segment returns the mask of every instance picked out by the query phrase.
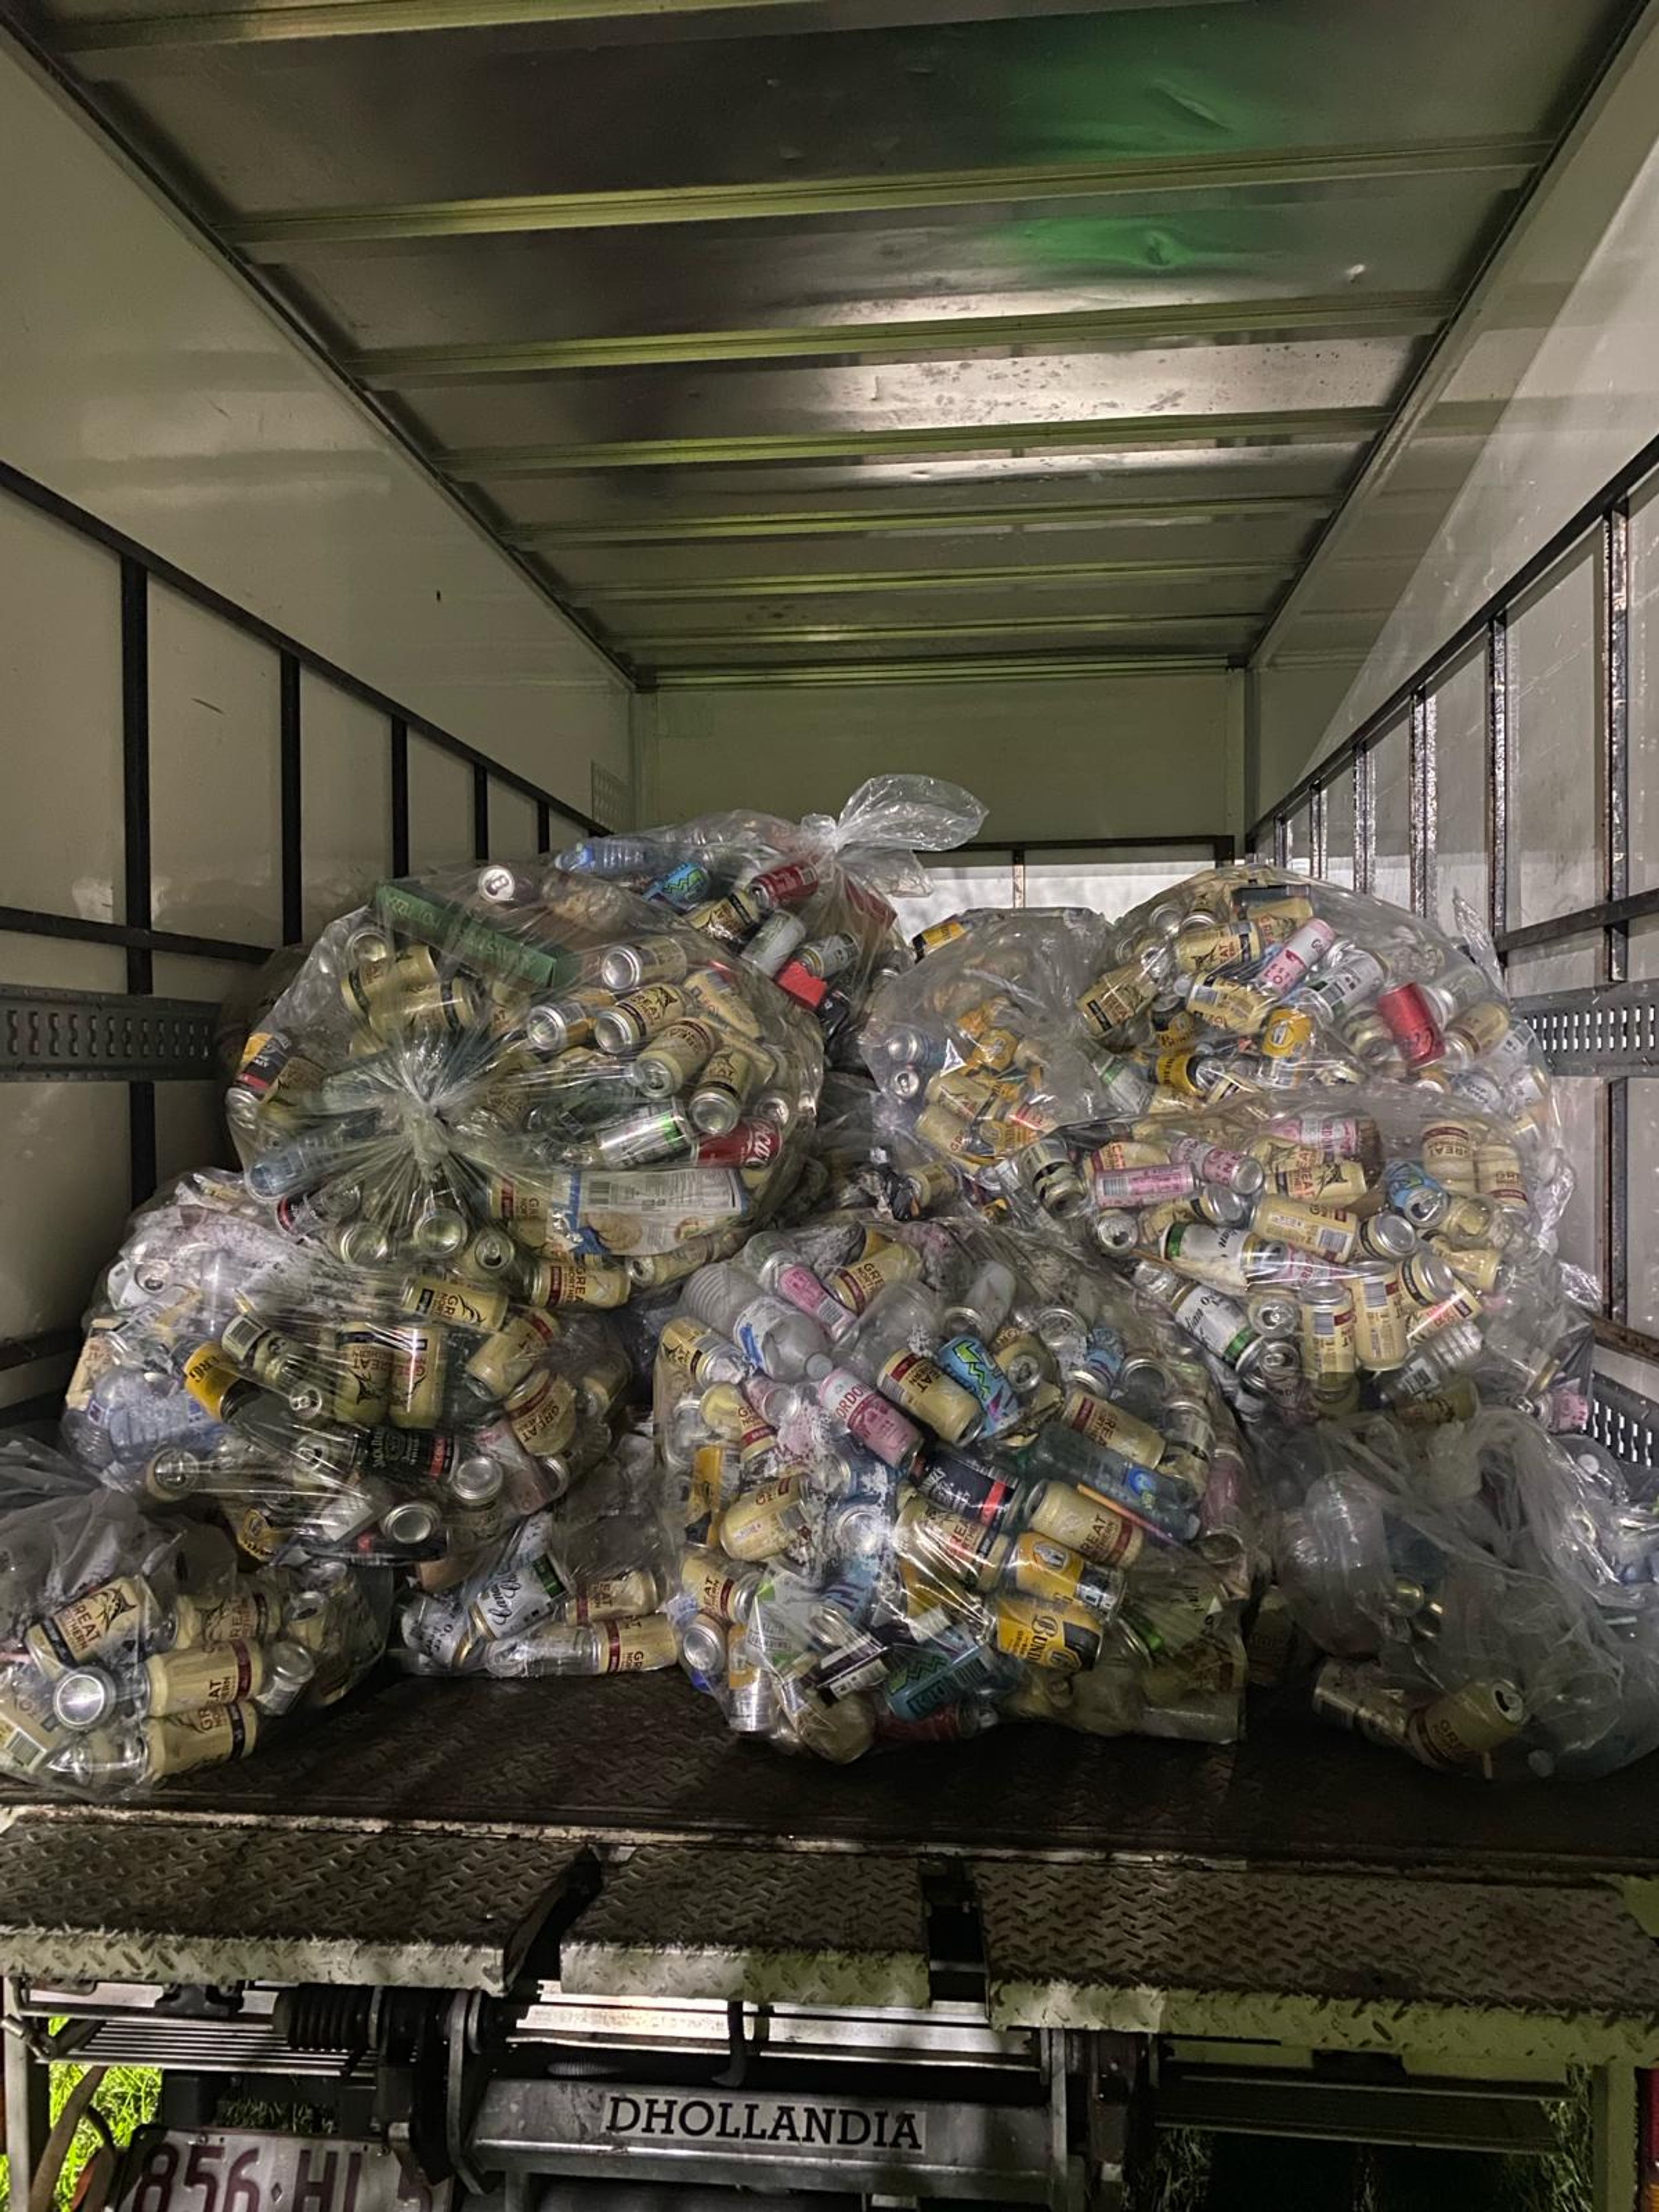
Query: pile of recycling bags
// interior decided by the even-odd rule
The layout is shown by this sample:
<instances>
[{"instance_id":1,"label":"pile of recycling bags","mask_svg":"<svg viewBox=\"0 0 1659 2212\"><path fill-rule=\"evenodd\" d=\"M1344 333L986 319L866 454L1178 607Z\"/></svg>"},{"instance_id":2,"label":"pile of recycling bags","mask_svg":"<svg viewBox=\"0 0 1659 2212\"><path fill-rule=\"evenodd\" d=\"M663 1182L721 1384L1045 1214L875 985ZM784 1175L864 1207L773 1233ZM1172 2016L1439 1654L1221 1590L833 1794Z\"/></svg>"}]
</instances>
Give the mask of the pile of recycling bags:
<instances>
[{"instance_id":1,"label":"pile of recycling bags","mask_svg":"<svg viewBox=\"0 0 1659 2212\"><path fill-rule=\"evenodd\" d=\"M226 1115L242 1169L188 1175L138 1213L95 1291L55 1452L0 1454L0 1769L46 1788L120 1793L251 1751L391 1659L415 1676L571 1677L681 1668L738 1735L845 1765L874 1747L965 1739L1016 1719L1224 1744L1241 1735L1252 1613L1289 1620L1315 1712L1433 1767L1496 1777L1605 1772L1659 1741L1659 1662L1647 1604L1659 1542L1653 1486L1587 1438L1587 1287L1555 1251L1569 1186L1547 1073L1468 915L1462 940L1373 899L1259 866L1207 871L1116 921L1085 909L975 910L902 945L891 903L923 885L915 853L971 836L981 810L953 786L885 776L831 820L734 813L581 844L550 860L474 866L383 885L284 967L236 1063Z\"/></svg>"},{"instance_id":2,"label":"pile of recycling bags","mask_svg":"<svg viewBox=\"0 0 1659 2212\"><path fill-rule=\"evenodd\" d=\"M254 1750L259 1715L319 1698L294 1675L285 1589L329 1589L320 1674L342 1688L386 1650L416 1674L603 1674L673 1664L678 1647L661 1606L670 1579L653 1451L629 1402L655 1356L650 1301L741 1242L778 1209L809 1158L828 1048L847 1048L875 977L907 960L887 898L922 881L908 843L952 843L977 827L981 810L953 786L895 776L866 784L836 822L732 814L580 847L554 861L465 867L382 885L301 955L283 954L230 1080L225 1116L244 1171L191 1174L140 1212L95 1291L64 1415L63 1443L132 1553L90 1584L54 1573L36 1596L42 1620L125 1583L147 1593L105 1644L112 1689L32 1687L25 1698L70 1740L0 1745L0 1765L52 1784L109 1790ZM289 1655L283 1692L263 1660L216 1675L192 1753L92 1754L112 1720L173 1720L180 1705L143 1704L143 1668L187 1644L167 1562L210 1537L228 1573L260 1584L260 1621Z\"/></svg>"},{"instance_id":3,"label":"pile of recycling bags","mask_svg":"<svg viewBox=\"0 0 1659 2212\"><path fill-rule=\"evenodd\" d=\"M880 991L865 1040L890 1128L953 1169L966 1201L1112 1260L1187 1330L1243 1418L1305 1422L1373 1405L1518 1403L1548 1411L1548 1393L1587 1341L1573 1279L1555 1257L1554 1232L1570 1187L1545 1072L1530 1032L1513 1018L1494 970L1426 923L1367 897L1257 866L1208 871L1116 923L1077 910L981 916Z\"/></svg>"}]
</instances>

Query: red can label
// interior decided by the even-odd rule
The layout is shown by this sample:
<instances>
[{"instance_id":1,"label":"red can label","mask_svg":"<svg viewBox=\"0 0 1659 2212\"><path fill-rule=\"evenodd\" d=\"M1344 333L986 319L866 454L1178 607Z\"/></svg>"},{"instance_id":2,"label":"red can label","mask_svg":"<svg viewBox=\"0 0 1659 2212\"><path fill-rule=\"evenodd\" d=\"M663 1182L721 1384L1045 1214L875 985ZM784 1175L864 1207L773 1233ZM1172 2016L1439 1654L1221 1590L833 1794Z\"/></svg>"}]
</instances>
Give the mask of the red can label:
<instances>
[{"instance_id":1,"label":"red can label","mask_svg":"<svg viewBox=\"0 0 1659 2212\"><path fill-rule=\"evenodd\" d=\"M737 1167L768 1164L776 1158L782 1146L782 1133L770 1122L751 1121L737 1124L729 1133L701 1138L694 1155L696 1165Z\"/></svg>"},{"instance_id":2,"label":"red can label","mask_svg":"<svg viewBox=\"0 0 1659 2212\"><path fill-rule=\"evenodd\" d=\"M1409 1066L1417 1066L1434 1059L1442 1049L1442 1036L1431 1005L1419 986L1409 982L1379 994L1376 1002L1377 1012L1386 1023Z\"/></svg>"}]
</instances>

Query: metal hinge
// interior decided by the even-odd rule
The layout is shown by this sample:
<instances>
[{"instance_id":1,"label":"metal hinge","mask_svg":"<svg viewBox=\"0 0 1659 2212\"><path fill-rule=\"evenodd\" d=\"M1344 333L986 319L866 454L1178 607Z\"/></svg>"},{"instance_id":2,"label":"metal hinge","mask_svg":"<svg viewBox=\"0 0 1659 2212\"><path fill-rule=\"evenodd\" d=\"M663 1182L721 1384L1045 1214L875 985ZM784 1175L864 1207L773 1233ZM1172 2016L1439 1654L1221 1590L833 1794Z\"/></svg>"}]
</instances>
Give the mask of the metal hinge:
<instances>
[{"instance_id":1,"label":"metal hinge","mask_svg":"<svg viewBox=\"0 0 1659 2212\"><path fill-rule=\"evenodd\" d=\"M1530 1024L1551 1070L1559 1074L1595 1076L1659 1066L1659 981L1647 981L1592 986L1517 1000L1515 1010Z\"/></svg>"},{"instance_id":2,"label":"metal hinge","mask_svg":"<svg viewBox=\"0 0 1659 2212\"><path fill-rule=\"evenodd\" d=\"M219 1011L213 1002L75 991L56 991L0 985L0 1080L199 1080L215 1078L214 1036Z\"/></svg>"}]
</instances>

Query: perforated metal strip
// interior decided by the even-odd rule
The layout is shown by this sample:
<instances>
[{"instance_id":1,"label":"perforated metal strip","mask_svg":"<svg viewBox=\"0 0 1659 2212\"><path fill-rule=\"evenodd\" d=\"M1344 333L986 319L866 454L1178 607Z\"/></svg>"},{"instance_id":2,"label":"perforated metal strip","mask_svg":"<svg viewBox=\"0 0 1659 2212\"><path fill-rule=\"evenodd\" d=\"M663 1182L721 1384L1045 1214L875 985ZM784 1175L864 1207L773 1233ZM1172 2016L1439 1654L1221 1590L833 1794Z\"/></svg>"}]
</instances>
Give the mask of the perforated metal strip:
<instances>
[{"instance_id":1,"label":"perforated metal strip","mask_svg":"<svg viewBox=\"0 0 1659 2212\"><path fill-rule=\"evenodd\" d=\"M1532 1026L1546 1060L1555 1073L1571 1075L1607 1075L1633 1069L1659 1068L1659 982L1650 981L1584 988L1519 1000L1516 1008Z\"/></svg>"},{"instance_id":2,"label":"perforated metal strip","mask_svg":"<svg viewBox=\"0 0 1659 2212\"><path fill-rule=\"evenodd\" d=\"M0 988L0 1080L197 1080L213 1078L216 1007L212 1002L68 991L53 992L9 986Z\"/></svg>"},{"instance_id":3,"label":"perforated metal strip","mask_svg":"<svg viewBox=\"0 0 1659 2212\"><path fill-rule=\"evenodd\" d=\"M1594 1381L1590 1432L1624 1462L1641 1468L1659 1468L1659 1404L1607 1376L1598 1375Z\"/></svg>"}]
</instances>

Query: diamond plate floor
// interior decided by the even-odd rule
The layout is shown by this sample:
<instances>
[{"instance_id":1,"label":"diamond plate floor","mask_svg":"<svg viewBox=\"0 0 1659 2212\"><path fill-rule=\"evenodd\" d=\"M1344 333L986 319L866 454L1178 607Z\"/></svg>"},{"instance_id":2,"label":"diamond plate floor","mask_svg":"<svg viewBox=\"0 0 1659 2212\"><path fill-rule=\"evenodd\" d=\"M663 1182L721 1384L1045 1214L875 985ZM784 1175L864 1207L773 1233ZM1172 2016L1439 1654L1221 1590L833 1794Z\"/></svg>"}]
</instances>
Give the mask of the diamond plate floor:
<instances>
[{"instance_id":1,"label":"diamond plate floor","mask_svg":"<svg viewBox=\"0 0 1659 2212\"><path fill-rule=\"evenodd\" d=\"M577 1849L535 1838L465 1836L405 1829L358 1833L322 1823L228 1823L82 1808L34 1808L12 1814L0 1835L0 1954L8 1969L52 1976L212 1983L252 1978L507 1990L524 1948L561 1891Z\"/></svg>"},{"instance_id":2,"label":"diamond plate floor","mask_svg":"<svg viewBox=\"0 0 1659 2212\"><path fill-rule=\"evenodd\" d=\"M915 1862L864 1856L665 1846L646 1848L607 1873L602 1894L583 1911L561 1948L562 1984L566 1991L782 2002L837 2006L926 2007L929 1996L923 1903Z\"/></svg>"},{"instance_id":3,"label":"diamond plate floor","mask_svg":"<svg viewBox=\"0 0 1659 2212\"><path fill-rule=\"evenodd\" d=\"M1006 1727L966 1743L876 1755L845 1770L732 1737L713 1705L668 1674L528 1685L395 1680L237 1766L185 1777L158 1796L158 1808L451 1823L471 1829L503 1822L552 1834L625 1840L678 1838L941 1852L1152 1851L1256 1864L1358 1864L1516 1874L1659 1873L1653 1769L1640 1765L1598 1783L1492 1789L1436 1774L1292 1713L1253 1714L1250 1740L1231 1747L1087 1737L1050 1727Z\"/></svg>"}]
</instances>

